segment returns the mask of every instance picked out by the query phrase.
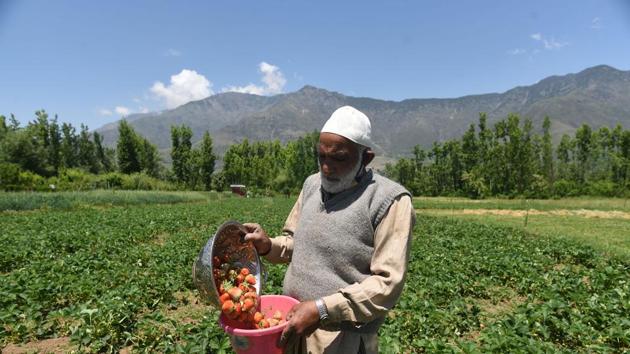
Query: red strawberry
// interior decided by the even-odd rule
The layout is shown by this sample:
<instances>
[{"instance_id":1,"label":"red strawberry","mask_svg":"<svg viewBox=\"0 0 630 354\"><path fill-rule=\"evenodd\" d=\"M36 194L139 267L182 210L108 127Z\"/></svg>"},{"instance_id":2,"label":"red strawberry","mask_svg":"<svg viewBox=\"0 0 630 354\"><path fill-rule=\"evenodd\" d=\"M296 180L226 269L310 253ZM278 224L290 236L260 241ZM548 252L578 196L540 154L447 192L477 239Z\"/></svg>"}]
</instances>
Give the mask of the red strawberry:
<instances>
[{"instance_id":1,"label":"red strawberry","mask_svg":"<svg viewBox=\"0 0 630 354\"><path fill-rule=\"evenodd\" d=\"M236 309L233 301L229 300L226 300L222 305L222 312L226 314L227 315L234 313L235 309Z\"/></svg>"},{"instance_id":2,"label":"red strawberry","mask_svg":"<svg viewBox=\"0 0 630 354\"><path fill-rule=\"evenodd\" d=\"M242 309L244 311L249 311L254 308L255 308L255 304L254 300L250 298L247 298L243 300Z\"/></svg>"},{"instance_id":3,"label":"red strawberry","mask_svg":"<svg viewBox=\"0 0 630 354\"><path fill-rule=\"evenodd\" d=\"M257 295L255 291L249 291L245 293L244 292L243 298L249 298L256 299L257 297Z\"/></svg>"},{"instance_id":4,"label":"red strawberry","mask_svg":"<svg viewBox=\"0 0 630 354\"><path fill-rule=\"evenodd\" d=\"M236 287L234 287L230 289L229 288L228 293L232 299L235 303L239 301L243 292L240 288Z\"/></svg>"},{"instance_id":5,"label":"red strawberry","mask_svg":"<svg viewBox=\"0 0 630 354\"><path fill-rule=\"evenodd\" d=\"M264 315L260 312L256 312L253 317L253 319L255 323L259 323L260 321L264 319Z\"/></svg>"},{"instance_id":6,"label":"red strawberry","mask_svg":"<svg viewBox=\"0 0 630 354\"><path fill-rule=\"evenodd\" d=\"M259 328L269 328L269 323L266 319L262 319L258 324Z\"/></svg>"},{"instance_id":7,"label":"red strawberry","mask_svg":"<svg viewBox=\"0 0 630 354\"><path fill-rule=\"evenodd\" d=\"M249 287L245 284L247 283L242 283L238 285L239 289L241 289L243 293L250 291Z\"/></svg>"},{"instance_id":8,"label":"red strawberry","mask_svg":"<svg viewBox=\"0 0 630 354\"><path fill-rule=\"evenodd\" d=\"M251 285L255 285L256 283L256 279L254 275L250 274L248 274L244 279L247 283Z\"/></svg>"},{"instance_id":9,"label":"red strawberry","mask_svg":"<svg viewBox=\"0 0 630 354\"><path fill-rule=\"evenodd\" d=\"M250 274L250 272L248 268L242 268L240 272L240 274L244 276L244 277Z\"/></svg>"}]
</instances>

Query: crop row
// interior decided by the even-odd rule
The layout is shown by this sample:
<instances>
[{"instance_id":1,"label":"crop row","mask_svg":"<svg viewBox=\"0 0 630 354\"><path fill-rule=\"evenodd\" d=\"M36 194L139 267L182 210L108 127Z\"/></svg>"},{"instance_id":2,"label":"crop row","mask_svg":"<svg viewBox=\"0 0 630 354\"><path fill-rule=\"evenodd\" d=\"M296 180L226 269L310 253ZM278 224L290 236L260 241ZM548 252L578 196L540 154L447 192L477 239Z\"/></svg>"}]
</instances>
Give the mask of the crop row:
<instances>
[{"instance_id":1,"label":"crop row","mask_svg":"<svg viewBox=\"0 0 630 354\"><path fill-rule=\"evenodd\" d=\"M138 351L181 352L229 352L229 342L217 324L217 312L197 302L191 279L191 264L202 246L221 223L228 220L261 222L271 234L278 234L294 200L278 198L274 199L230 199L191 204L155 205L4 214L0 221L2 249L0 256L0 348L10 342L22 342L67 335L80 350L88 352L114 352L129 346ZM513 229L441 218L419 216L415 230L407 284L400 301L380 331L381 352L563 352L622 351L630 349L630 266L626 261L604 257L587 247L569 241L530 235ZM265 293L280 293L285 266L267 265L269 272Z\"/></svg>"}]
</instances>

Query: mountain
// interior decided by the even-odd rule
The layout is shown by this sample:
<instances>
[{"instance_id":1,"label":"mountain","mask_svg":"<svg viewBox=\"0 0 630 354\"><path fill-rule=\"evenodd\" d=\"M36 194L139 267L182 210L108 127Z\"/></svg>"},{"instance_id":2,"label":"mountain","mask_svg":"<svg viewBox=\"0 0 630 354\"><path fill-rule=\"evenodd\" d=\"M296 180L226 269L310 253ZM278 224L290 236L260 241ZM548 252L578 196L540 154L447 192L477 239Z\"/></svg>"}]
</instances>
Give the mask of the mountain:
<instances>
[{"instance_id":1,"label":"mountain","mask_svg":"<svg viewBox=\"0 0 630 354\"><path fill-rule=\"evenodd\" d=\"M285 142L321 128L334 109L344 105L351 105L366 113L371 119L376 152L381 154L395 156L408 153L416 143L428 147L435 141L460 137L471 123L478 123L479 112L486 112L490 124L513 113L532 118L535 128L540 129L545 114L552 118L552 131L556 139L564 133L571 133L584 122L595 128L619 124L630 128L630 71L622 71L602 64L574 74L548 77L533 85L514 88L503 93L480 94L448 99L409 99L401 101L390 101L360 97L353 97L311 86L306 86L295 92L267 97L233 92L217 94L201 100L188 103L174 109L156 113L136 114L126 118L138 133L146 137L164 151L170 148L170 125L187 124L193 131L193 143L199 141L206 130L211 133L217 151L222 152L231 144L247 138L252 141L278 139ZM108 146L115 145L117 137L117 122L98 128Z\"/></svg>"}]
</instances>

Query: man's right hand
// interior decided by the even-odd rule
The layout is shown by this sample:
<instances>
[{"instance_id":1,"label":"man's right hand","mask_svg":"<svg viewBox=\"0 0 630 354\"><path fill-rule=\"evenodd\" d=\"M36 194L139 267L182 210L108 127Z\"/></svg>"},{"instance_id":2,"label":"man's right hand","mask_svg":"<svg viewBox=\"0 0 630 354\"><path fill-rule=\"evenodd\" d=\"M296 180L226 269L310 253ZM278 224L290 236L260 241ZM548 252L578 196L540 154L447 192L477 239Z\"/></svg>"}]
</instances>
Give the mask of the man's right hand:
<instances>
[{"instance_id":1,"label":"man's right hand","mask_svg":"<svg viewBox=\"0 0 630 354\"><path fill-rule=\"evenodd\" d=\"M259 224L253 223L246 223L242 225L247 229L248 233L244 237L245 242L251 241L259 254L262 255L266 255L271 249L271 240L266 233Z\"/></svg>"}]
</instances>

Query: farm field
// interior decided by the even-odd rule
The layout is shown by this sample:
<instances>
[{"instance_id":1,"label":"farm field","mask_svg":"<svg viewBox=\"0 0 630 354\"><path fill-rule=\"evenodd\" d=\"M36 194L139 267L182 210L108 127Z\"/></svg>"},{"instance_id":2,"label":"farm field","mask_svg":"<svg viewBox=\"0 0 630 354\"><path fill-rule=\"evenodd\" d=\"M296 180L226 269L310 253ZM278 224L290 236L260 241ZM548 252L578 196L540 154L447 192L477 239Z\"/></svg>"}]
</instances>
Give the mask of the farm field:
<instances>
[{"instance_id":1,"label":"farm field","mask_svg":"<svg viewBox=\"0 0 630 354\"><path fill-rule=\"evenodd\" d=\"M534 234L554 236L558 238L571 238L589 245L609 255L624 257L630 260L630 205L623 199L616 199L572 198L557 200L507 200L503 199L473 200L457 198L414 198L414 206L419 214L446 217L492 225L507 226L522 229Z\"/></svg>"},{"instance_id":2,"label":"farm field","mask_svg":"<svg viewBox=\"0 0 630 354\"><path fill-rule=\"evenodd\" d=\"M97 202L98 207L47 208L28 211L0 212L0 343L3 354L43 350L94 352L197 352L231 353L229 341L217 324L218 312L198 302L191 280L191 266L200 249L220 224L228 220L260 222L270 234L278 234L295 199L281 198L215 198L208 195L163 204L157 192L155 198L129 201L120 205ZM384 353L417 352L498 352L622 352L630 349L630 262L575 239L541 231L532 233L506 224L420 212L416 223L407 284L400 301L381 329L380 351ZM269 274L264 293L280 293L285 266L268 265Z\"/></svg>"}]
</instances>

